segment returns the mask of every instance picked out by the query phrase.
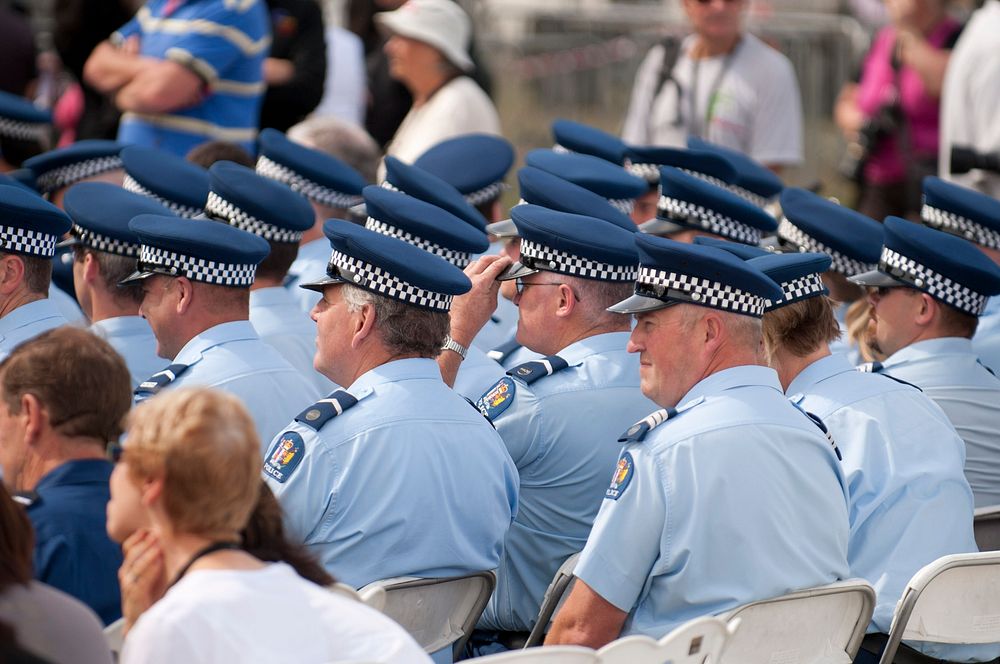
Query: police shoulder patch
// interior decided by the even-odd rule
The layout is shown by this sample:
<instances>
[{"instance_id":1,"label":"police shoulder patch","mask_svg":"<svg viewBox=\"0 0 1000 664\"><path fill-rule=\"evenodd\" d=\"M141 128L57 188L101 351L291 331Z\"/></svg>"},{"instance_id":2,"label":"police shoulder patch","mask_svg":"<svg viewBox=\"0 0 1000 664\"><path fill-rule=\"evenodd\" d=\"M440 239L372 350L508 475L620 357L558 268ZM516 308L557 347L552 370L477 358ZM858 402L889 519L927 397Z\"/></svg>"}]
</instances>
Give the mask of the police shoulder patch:
<instances>
[{"instance_id":1,"label":"police shoulder patch","mask_svg":"<svg viewBox=\"0 0 1000 664\"><path fill-rule=\"evenodd\" d=\"M617 463L610 485L605 494L605 498L609 499L616 500L624 493L631 481L634 474L634 461L632 455L628 452L624 452L620 457Z\"/></svg>"},{"instance_id":2,"label":"police shoulder patch","mask_svg":"<svg viewBox=\"0 0 1000 664\"><path fill-rule=\"evenodd\" d=\"M280 483L285 483L301 462L305 452L305 446L303 438L297 431L286 431L279 436L266 457L263 472Z\"/></svg>"},{"instance_id":3,"label":"police shoulder patch","mask_svg":"<svg viewBox=\"0 0 1000 664\"><path fill-rule=\"evenodd\" d=\"M295 421L300 423L318 432L330 420L357 404L358 399L344 390L337 390L326 398L317 402L296 416Z\"/></svg>"},{"instance_id":4,"label":"police shoulder patch","mask_svg":"<svg viewBox=\"0 0 1000 664\"><path fill-rule=\"evenodd\" d=\"M516 391L516 386L514 381L509 377L505 376L498 381L476 402L476 406L485 417L492 421L509 407Z\"/></svg>"}]
</instances>

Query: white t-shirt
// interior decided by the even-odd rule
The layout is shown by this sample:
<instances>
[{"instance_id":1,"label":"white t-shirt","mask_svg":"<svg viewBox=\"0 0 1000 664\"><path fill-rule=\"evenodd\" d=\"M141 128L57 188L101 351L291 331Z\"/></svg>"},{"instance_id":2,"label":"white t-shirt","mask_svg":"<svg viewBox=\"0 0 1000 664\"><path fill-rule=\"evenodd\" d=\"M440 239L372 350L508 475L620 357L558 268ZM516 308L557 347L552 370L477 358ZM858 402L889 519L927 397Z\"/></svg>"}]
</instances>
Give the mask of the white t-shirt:
<instances>
[{"instance_id":1,"label":"white t-shirt","mask_svg":"<svg viewBox=\"0 0 1000 664\"><path fill-rule=\"evenodd\" d=\"M943 86L940 131L940 153L939 168L941 177L965 186L972 187L996 198L1000 198L1000 174L974 170L962 175L950 175L950 153L952 146L969 147L981 153L1000 153L1000 123L996 114L1000 102L1000 0L988 0L982 7L974 13L952 51Z\"/></svg>"},{"instance_id":2,"label":"white t-shirt","mask_svg":"<svg viewBox=\"0 0 1000 664\"><path fill-rule=\"evenodd\" d=\"M302 664L348 661L408 663L429 663L430 659L401 627L382 614L358 602L301 579L287 564L276 563L259 570L195 570L188 573L158 602L141 616L126 638L122 655L122 664L186 663L243 664L286 662Z\"/></svg>"},{"instance_id":3,"label":"white t-shirt","mask_svg":"<svg viewBox=\"0 0 1000 664\"><path fill-rule=\"evenodd\" d=\"M391 155L406 163L412 163L428 149L447 139L470 133L501 134L498 112L487 94L468 76L459 76L444 85L421 107L411 109L401 123L387 149L386 154ZM384 166L380 165L379 178L384 177Z\"/></svg>"},{"instance_id":4,"label":"white t-shirt","mask_svg":"<svg viewBox=\"0 0 1000 664\"><path fill-rule=\"evenodd\" d=\"M711 142L740 151L765 165L794 165L802 162L802 114L799 88L792 65L786 57L751 34L744 35L733 54L695 60L687 56L696 38L690 35L682 43L679 57L671 73L677 84L667 81L659 90L655 90L663 63L664 47L658 44L649 51L637 73L621 138L630 144L684 147L689 134L695 134ZM691 90L695 91L695 114L691 117Z\"/></svg>"}]
</instances>

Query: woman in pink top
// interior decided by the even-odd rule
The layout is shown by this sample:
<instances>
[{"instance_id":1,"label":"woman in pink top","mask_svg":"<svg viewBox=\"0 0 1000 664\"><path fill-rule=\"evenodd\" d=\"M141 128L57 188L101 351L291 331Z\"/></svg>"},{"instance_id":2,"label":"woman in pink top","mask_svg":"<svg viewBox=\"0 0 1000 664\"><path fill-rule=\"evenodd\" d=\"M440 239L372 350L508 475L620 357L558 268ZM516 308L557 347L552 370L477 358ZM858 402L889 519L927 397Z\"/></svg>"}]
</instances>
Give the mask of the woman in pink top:
<instances>
[{"instance_id":1,"label":"woman in pink top","mask_svg":"<svg viewBox=\"0 0 1000 664\"><path fill-rule=\"evenodd\" d=\"M859 82L845 84L835 105L835 120L852 147L867 146L857 170L861 187L858 210L878 221L890 215L919 219L921 177L935 173L939 138L939 96L951 49L961 30L961 25L946 15L947 0L885 0L892 23L877 34L863 63Z\"/></svg>"}]
</instances>

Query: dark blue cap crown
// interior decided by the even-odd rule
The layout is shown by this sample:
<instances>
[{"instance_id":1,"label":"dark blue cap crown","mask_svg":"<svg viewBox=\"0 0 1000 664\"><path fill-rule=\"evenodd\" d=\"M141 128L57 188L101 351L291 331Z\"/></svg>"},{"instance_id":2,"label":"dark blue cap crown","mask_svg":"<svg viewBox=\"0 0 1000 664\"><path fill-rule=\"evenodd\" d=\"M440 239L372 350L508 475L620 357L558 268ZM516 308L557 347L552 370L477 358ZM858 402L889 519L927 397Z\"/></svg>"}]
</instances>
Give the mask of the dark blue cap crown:
<instances>
[{"instance_id":1,"label":"dark blue cap crown","mask_svg":"<svg viewBox=\"0 0 1000 664\"><path fill-rule=\"evenodd\" d=\"M332 156L296 143L277 130L267 128L261 131L258 139L259 155L256 170L259 174L282 183L311 200L329 207L347 209L361 203L361 191L367 184L361 174L347 164Z\"/></svg>"},{"instance_id":2,"label":"dark blue cap crown","mask_svg":"<svg viewBox=\"0 0 1000 664\"><path fill-rule=\"evenodd\" d=\"M144 146L133 145L122 149L120 155L125 171L123 186L126 190L148 197L164 205L175 215L192 218L203 214L209 190L209 178L207 170L177 155L166 151Z\"/></svg>"},{"instance_id":3,"label":"dark blue cap crown","mask_svg":"<svg viewBox=\"0 0 1000 664\"><path fill-rule=\"evenodd\" d=\"M13 139L38 142L42 140L49 129L52 121L51 113L46 110L36 108L29 100L7 92L0 91L0 136L5 136Z\"/></svg>"},{"instance_id":4,"label":"dark blue cap crown","mask_svg":"<svg viewBox=\"0 0 1000 664\"><path fill-rule=\"evenodd\" d=\"M724 250L744 260L748 260L764 256L771 255L769 251L760 247L753 246L708 236L698 236L693 239L694 244L713 247Z\"/></svg>"},{"instance_id":5,"label":"dark blue cap crown","mask_svg":"<svg viewBox=\"0 0 1000 664\"><path fill-rule=\"evenodd\" d=\"M109 171L122 168L122 164L119 154L124 145L108 140L84 140L69 146L50 151L26 160L23 165L35 174L37 189L45 195L69 186L87 178L93 177Z\"/></svg>"},{"instance_id":6,"label":"dark blue cap crown","mask_svg":"<svg viewBox=\"0 0 1000 664\"><path fill-rule=\"evenodd\" d=\"M526 164L551 173L591 191L605 198L614 206L624 213L630 213L635 199L647 191L648 187L643 179L629 174L621 167L602 159L590 155L571 153L560 153L547 149L536 149L526 155Z\"/></svg>"},{"instance_id":7,"label":"dark blue cap crown","mask_svg":"<svg viewBox=\"0 0 1000 664\"><path fill-rule=\"evenodd\" d=\"M456 188L470 205L479 205L497 199L503 191L503 181L512 165L515 157L513 147L502 137L485 134L468 134L444 141L430 148L414 161L413 165L436 176Z\"/></svg>"},{"instance_id":8,"label":"dark blue cap crown","mask_svg":"<svg viewBox=\"0 0 1000 664\"><path fill-rule=\"evenodd\" d=\"M424 170L405 163L392 156L387 156L384 161L386 169L386 178L382 185L386 188L396 190L439 207L480 230L485 230L486 220L476 209L469 204L457 189L440 178Z\"/></svg>"},{"instance_id":9,"label":"dark blue cap crown","mask_svg":"<svg viewBox=\"0 0 1000 664\"><path fill-rule=\"evenodd\" d=\"M722 187L727 187L733 184L736 178L736 171L731 161L717 153L701 150L674 148L654 146L640 147L628 147L626 154L626 170L635 175L643 178L652 185L660 181L660 167L671 166Z\"/></svg>"},{"instance_id":10,"label":"dark blue cap crown","mask_svg":"<svg viewBox=\"0 0 1000 664\"><path fill-rule=\"evenodd\" d=\"M617 165L622 165L625 157L626 145L620 138L602 130L574 121L563 119L558 119L552 123L552 133L557 147L571 152L594 156Z\"/></svg>"},{"instance_id":11,"label":"dark blue cap crown","mask_svg":"<svg viewBox=\"0 0 1000 664\"><path fill-rule=\"evenodd\" d=\"M165 207L151 199L125 190L110 183L96 182L84 182L73 186L64 197L64 209L73 221L73 244L80 244L98 251L130 257L139 257L140 239L129 227L130 220L137 216L145 214L170 216L171 212Z\"/></svg>"},{"instance_id":12,"label":"dark blue cap crown","mask_svg":"<svg viewBox=\"0 0 1000 664\"><path fill-rule=\"evenodd\" d=\"M762 272L781 286L784 295L778 300L769 300L766 311L777 309L809 298L827 294L829 292L822 280L822 273L830 269L831 257L821 253L800 253L798 254L771 254L750 259L748 263Z\"/></svg>"},{"instance_id":13,"label":"dark blue cap crown","mask_svg":"<svg viewBox=\"0 0 1000 664\"><path fill-rule=\"evenodd\" d=\"M439 207L402 193L375 186L368 186L363 191L368 217L366 228L382 234L398 238L447 260L462 269L470 263L473 254L484 252L490 246L486 234Z\"/></svg>"},{"instance_id":14,"label":"dark blue cap crown","mask_svg":"<svg viewBox=\"0 0 1000 664\"><path fill-rule=\"evenodd\" d=\"M562 212L597 217L629 231L636 231L635 225L629 217L611 204L604 198L586 189L549 172L528 166L519 170L518 177L522 201Z\"/></svg>"},{"instance_id":15,"label":"dark blue cap crown","mask_svg":"<svg viewBox=\"0 0 1000 664\"><path fill-rule=\"evenodd\" d=\"M879 257L884 234L884 230L881 224L866 216L806 190L797 188L788 188L782 192L780 200L784 217L778 227L778 236L783 246L795 251L825 253L832 258L831 270L850 276L874 269Z\"/></svg>"},{"instance_id":16,"label":"dark blue cap crown","mask_svg":"<svg viewBox=\"0 0 1000 664\"><path fill-rule=\"evenodd\" d=\"M207 213L226 222L235 227L259 236L269 241L281 243L296 243L301 239L303 232L313 226L315 217L312 207L305 198L280 183L257 174L252 170L232 162L222 161L214 164L209 170L210 190L205 207Z\"/></svg>"},{"instance_id":17,"label":"dark blue cap crown","mask_svg":"<svg viewBox=\"0 0 1000 664\"><path fill-rule=\"evenodd\" d=\"M778 195L784 188L782 180L771 170L741 152L712 143L696 137L688 137L688 147L692 149L714 152L730 160L736 170L736 178L733 184L737 185L753 196L752 202L762 207L771 199Z\"/></svg>"},{"instance_id":18,"label":"dark blue cap crown","mask_svg":"<svg viewBox=\"0 0 1000 664\"><path fill-rule=\"evenodd\" d=\"M61 210L34 194L18 187L0 185L0 251L7 253L14 253L45 258L53 258L58 239L70 230L71 222L68 216Z\"/></svg>"},{"instance_id":19,"label":"dark blue cap crown","mask_svg":"<svg viewBox=\"0 0 1000 664\"><path fill-rule=\"evenodd\" d=\"M302 286L309 289L321 291L326 285L342 283L350 284L381 295L419 307L439 311L449 311L453 296L467 292L472 284L461 270L443 259L402 240L341 221L329 220L324 225L324 232L331 242L333 251L327 270L327 278Z\"/></svg>"},{"instance_id":20,"label":"dark blue cap crown","mask_svg":"<svg viewBox=\"0 0 1000 664\"><path fill-rule=\"evenodd\" d=\"M924 223L933 228L958 236L975 243L993 249L1000 249L1000 201L980 192L948 182L936 177L930 176L923 180L923 203L921 214Z\"/></svg>"}]
</instances>

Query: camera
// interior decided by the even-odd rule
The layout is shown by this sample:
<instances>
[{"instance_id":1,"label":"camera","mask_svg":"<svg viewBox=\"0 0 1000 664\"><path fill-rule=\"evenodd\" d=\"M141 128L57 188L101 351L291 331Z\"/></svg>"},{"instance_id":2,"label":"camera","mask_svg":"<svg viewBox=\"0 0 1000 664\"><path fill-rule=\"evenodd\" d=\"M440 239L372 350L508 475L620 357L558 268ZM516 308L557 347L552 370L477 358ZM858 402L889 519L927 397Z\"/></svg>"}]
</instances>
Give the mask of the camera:
<instances>
[{"instance_id":1,"label":"camera","mask_svg":"<svg viewBox=\"0 0 1000 664\"><path fill-rule=\"evenodd\" d=\"M968 147L960 146L955 146L951 148L950 161L950 170L952 174L963 174L975 169L1000 173L1000 152L994 153L979 153Z\"/></svg>"},{"instance_id":2,"label":"camera","mask_svg":"<svg viewBox=\"0 0 1000 664\"><path fill-rule=\"evenodd\" d=\"M878 113L866 121L859 131L856 139L848 143L845 152L838 169L843 176L855 182L862 182L865 166L882 139L897 133L902 125L902 110L897 102L881 106Z\"/></svg>"}]
</instances>

